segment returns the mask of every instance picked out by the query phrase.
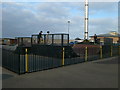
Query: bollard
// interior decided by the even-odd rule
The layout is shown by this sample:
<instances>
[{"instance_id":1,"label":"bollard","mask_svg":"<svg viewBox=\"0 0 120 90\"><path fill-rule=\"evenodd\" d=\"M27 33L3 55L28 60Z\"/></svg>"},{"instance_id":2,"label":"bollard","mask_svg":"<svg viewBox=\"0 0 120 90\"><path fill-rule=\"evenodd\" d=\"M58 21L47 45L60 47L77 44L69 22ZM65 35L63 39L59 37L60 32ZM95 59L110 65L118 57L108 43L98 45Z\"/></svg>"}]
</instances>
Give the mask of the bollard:
<instances>
[{"instance_id":1,"label":"bollard","mask_svg":"<svg viewBox=\"0 0 120 90\"><path fill-rule=\"evenodd\" d=\"M64 60L65 52L65 48L63 46L62 55L62 64L64 67Z\"/></svg>"},{"instance_id":2,"label":"bollard","mask_svg":"<svg viewBox=\"0 0 120 90\"><path fill-rule=\"evenodd\" d=\"M25 55L26 67L26 72L28 72L28 49L26 48L25 50L26 54Z\"/></svg>"},{"instance_id":3,"label":"bollard","mask_svg":"<svg viewBox=\"0 0 120 90\"><path fill-rule=\"evenodd\" d=\"M88 59L88 47L85 47L85 63Z\"/></svg>"},{"instance_id":4,"label":"bollard","mask_svg":"<svg viewBox=\"0 0 120 90\"><path fill-rule=\"evenodd\" d=\"M100 59L102 59L103 58L102 53L102 46L100 46Z\"/></svg>"},{"instance_id":5,"label":"bollard","mask_svg":"<svg viewBox=\"0 0 120 90\"><path fill-rule=\"evenodd\" d=\"M111 52L110 50L111 54L110 52L112 58L113 54L113 48L111 44Z\"/></svg>"}]
</instances>

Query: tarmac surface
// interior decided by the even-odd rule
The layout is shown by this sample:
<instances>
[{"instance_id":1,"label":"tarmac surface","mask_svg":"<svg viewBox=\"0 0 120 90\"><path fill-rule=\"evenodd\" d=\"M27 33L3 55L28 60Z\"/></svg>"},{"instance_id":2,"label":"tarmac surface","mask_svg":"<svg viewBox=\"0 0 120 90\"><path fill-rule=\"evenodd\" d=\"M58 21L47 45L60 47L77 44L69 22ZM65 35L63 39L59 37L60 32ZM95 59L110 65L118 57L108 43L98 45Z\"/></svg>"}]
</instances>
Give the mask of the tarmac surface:
<instances>
[{"instance_id":1,"label":"tarmac surface","mask_svg":"<svg viewBox=\"0 0 120 90\"><path fill-rule=\"evenodd\" d=\"M87 62L71 65L48 70L36 72L24 74L22 75L17 75L17 74L7 70L4 68L2 68L2 87L5 88L118 88L118 57L112 57L110 58L102 59L94 61Z\"/></svg>"}]
</instances>

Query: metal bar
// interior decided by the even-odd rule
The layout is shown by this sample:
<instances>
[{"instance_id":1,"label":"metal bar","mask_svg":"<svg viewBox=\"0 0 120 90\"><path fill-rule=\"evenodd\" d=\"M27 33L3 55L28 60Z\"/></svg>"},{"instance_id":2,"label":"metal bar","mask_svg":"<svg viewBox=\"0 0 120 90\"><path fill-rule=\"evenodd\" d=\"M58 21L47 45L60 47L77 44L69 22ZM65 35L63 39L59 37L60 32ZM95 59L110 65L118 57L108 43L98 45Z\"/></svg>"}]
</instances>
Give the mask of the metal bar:
<instances>
[{"instance_id":1,"label":"metal bar","mask_svg":"<svg viewBox=\"0 0 120 90\"><path fill-rule=\"evenodd\" d=\"M52 46L54 43L54 35L52 35Z\"/></svg>"},{"instance_id":2,"label":"metal bar","mask_svg":"<svg viewBox=\"0 0 120 90\"><path fill-rule=\"evenodd\" d=\"M31 36L31 46L33 44L33 40Z\"/></svg>"},{"instance_id":3,"label":"metal bar","mask_svg":"<svg viewBox=\"0 0 120 90\"><path fill-rule=\"evenodd\" d=\"M26 55L25 53L26 65L26 72L28 72L28 49L27 48L25 49Z\"/></svg>"},{"instance_id":4,"label":"metal bar","mask_svg":"<svg viewBox=\"0 0 120 90\"><path fill-rule=\"evenodd\" d=\"M113 55L113 48L111 44L111 49L110 52L112 58Z\"/></svg>"},{"instance_id":5,"label":"metal bar","mask_svg":"<svg viewBox=\"0 0 120 90\"><path fill-rule=\"evenodd\" d=\"M88 59L88 47L85 47L85 61L89 60Z\"/></svg>"},{"instance_id":6,"label":"metal bar","mask_svg":"<svg viewBox=\"0 0 120 90\"><path fill-rule=\"evenodd\" d=\"M51 35L62 35L60 34L48 34ZM38 34L34 34L31 36L38 36ZM41 34L44 35L48 35L46 34ZM65 34L63 35L67 35L69 34Z\"/></svg>"},{"instance_id":7,"label":"metal bar","mask_svg":"<svg viewBox=\"0 0 120 90\"><path fill-rule=\"evenodd\" d=\"M103 58L102 53L102 46L100 46L100 59L102 59Z\"/></svg>"},{"instance_id":8,"label":"metal bar","mask_svg":"<svg viewBox=\"0 0 120 90\"><path fill-rule=\"evenodd\" d=\"M20 50L18 50L18 65L19 63L18 67L19 71L18 69L19 72L18 72L20 76L21 72L21 65L20 58L21 60L20 55Z\"/></svg>"},{"instance_id":9,"label":"metal bar","mask_svg":"<svg viewBox=\"0 0 120 90\"><path fill-rule=\"evenodd\" d=\"M65 48L63 46L62 53L62 65L64 66L65 61L64 60Z\"/></svg>"},{"instance_id":10,"label":"metal bar","mask_svg":"<svg viewBox=\"0 0 120 90\"><path fill-rule=\"evenodd\" d=\"M23 45L23 38L21 38L21 45Z\"/></svg>"},{"instance_id":11,"label":"metal bar","mask_svg":"<svg viewBox=\"0 0 120 90\"><path fill-rule=\"evenodd\" d=\"M68 46L69 44L69 33L68 35Z\"/></svg>"},{"instance_id":12,"label":"metal bar","mask_svg":"<svg viewBox=\"0 0 120 90\"><path fill-rule=\"evenodd\" d=\"M62 39L61 42L61 46L65 45L62 43L64 43L63 38L64 40L63 33L61 39Z\"/></svg>"},{"instance_id":13,"label":"metal bar","mask_svg":"<svg viewBox=\"0 0 120 90\"><path fill-rule=\"evenodd\" d=\"M120 44L118 47L118 55L120 55Z\"/></svg>"}]
</instances>

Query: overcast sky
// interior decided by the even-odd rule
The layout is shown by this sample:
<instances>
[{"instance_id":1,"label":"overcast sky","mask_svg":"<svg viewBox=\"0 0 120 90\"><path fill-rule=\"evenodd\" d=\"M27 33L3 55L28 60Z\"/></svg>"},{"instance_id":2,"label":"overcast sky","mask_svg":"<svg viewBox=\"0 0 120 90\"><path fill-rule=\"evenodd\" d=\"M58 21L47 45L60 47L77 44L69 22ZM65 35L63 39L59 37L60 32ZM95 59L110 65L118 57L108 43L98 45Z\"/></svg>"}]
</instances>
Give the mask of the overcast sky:
<instances>
[{"instance_id":1,"label":"overcast sky","mask_svg":"<svg viewBox=\"0 0 120 90\"><path fill-rule=\"evenodd\" d=\"M22 3L16 2L5 2L3 3L2 4L2 36L5 37L30 36L33 34L35 34L40 33L38 32L42 30L45 34L49 29L50 33L68 33L68 25L67 21L69 20L71 21L70 26L70 38L74 39L74 38L78 37L83 39L84 37L84 3L82 2L38 2L20 2ZM118 3L116 2L90 2L89 5L89 36L96 34L100 34L107 33L110 31L118 31Z\"/></svg>"}]
</instances>

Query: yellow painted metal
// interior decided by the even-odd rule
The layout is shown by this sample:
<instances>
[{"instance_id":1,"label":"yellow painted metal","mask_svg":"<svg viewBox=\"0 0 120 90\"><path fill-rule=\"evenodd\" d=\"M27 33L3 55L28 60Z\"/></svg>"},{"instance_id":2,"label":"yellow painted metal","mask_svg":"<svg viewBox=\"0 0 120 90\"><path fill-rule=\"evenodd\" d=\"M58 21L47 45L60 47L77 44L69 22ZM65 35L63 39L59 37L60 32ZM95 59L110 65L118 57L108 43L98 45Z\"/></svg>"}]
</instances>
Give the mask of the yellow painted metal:
<instances>
[{"instance_id":1,"label":"yellow painted metal","mask_svg":"<svg viewBox=\"0 0 120 90\"><path fill-rule=\"evenodd\" d=\"M64 61L65 63L64 59L65 53L65 48L63 46L62 55L62 64L64 67Z\"/></svg>"},{"instance_id":2,"label":"yellow painted metal","mask_svg":"<svg viewBox=\"0 0 120 90\"><path fill-rule=\"evenodd\" d=\"M85 61L89 60L88 59L88 47L85 47Z\"/></svg>"},{"instance_id":3,"label":"yellow painted metal","mask_svg":"<svg viewBox=\"0 0 120 90\"><path fill-rule=\"evenodd\" d=\"M103 55L102 50L102 46L100 46L100 57L102 60L103 56L102 53Z\"/></svg>"},{"instance_id":4,"label":"yellow painted metal","mask_svg":"<svg viewBox=\"0 0 120 90\"><path fill-rule=\"evenodd\" d=\"M28 49L26 48L25 50L26 54L25 54L26 66L26 72L28 72Z\"/></svg>"}]
</instances>

